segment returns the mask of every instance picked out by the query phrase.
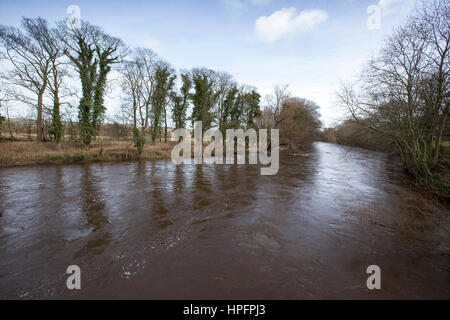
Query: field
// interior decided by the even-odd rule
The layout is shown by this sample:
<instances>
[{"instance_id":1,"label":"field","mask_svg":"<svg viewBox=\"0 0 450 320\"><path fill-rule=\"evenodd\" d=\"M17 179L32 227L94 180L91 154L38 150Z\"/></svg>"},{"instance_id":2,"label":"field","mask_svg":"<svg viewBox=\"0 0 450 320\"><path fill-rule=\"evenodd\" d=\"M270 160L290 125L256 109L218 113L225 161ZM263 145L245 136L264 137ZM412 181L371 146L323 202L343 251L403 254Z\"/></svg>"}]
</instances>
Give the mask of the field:
<instances>
[{"instance_id":1,"label":"field","mask_svg":"<svg viewBox=\"0 0 450 320\"><path fill-rule=\"evenodd\" d=\"M0 143L0 167L7 167L31 165L44 164L67 164L114 161L149 160L170 159L173 143L167 143L157 142L153 144L147 143L142 154L140 158L132 142L116 141L97 141L86 147L81 144L76 144L68 142L62 142L59 147L54 143L41 143L33 141L8 141Z\"/></svg>"}]
</instances>

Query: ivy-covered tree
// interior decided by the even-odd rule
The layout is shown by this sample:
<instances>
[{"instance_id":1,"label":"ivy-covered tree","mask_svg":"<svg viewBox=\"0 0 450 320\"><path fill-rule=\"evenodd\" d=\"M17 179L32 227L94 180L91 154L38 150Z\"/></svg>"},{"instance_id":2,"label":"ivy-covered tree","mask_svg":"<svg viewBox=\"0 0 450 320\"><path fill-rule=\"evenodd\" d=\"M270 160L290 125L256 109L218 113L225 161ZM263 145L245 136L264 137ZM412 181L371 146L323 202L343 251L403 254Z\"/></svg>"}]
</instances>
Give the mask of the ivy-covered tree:
<instances>
[{"instance_id":1,"label":"ivy-covered tree","mask_svg":"<svg viewBox=\"0 0 450 320\"><path fill-rule=\"evenodd\" d=\"M172 70L168 64L164 63L160 63L157 67L155 73L155 87L153 92L152 101L152 130L151 134L153 143L159 135L161 141L161 135L162 121L165 120L165 125L166 137L167 135L167 111L168 99L174 85L176 77L174 70Z\"/></svg>"},{"instance_id":2,"label":"ivy-covered tree","mask_svg":"<svg viewBox=\"0 0 450 320\"><path fill-rule=\"evenodd\" d=\"M53 140L58 144L59 144L62 138L62 132L61 111L60 113L61 105L59 93L60 91L60 87L62 84L62 77L57 65L56 60L51 64L53 64L52 77L51 81L52 85L50 86L53 98L53 102L52 119L51 126L49 132Z\"/></svg>"},{"instance_id":3,"label":"ivy-covered tree","mask_svg":"<svg viewBox=\"0 0 450 320\"><path fill-rule=\"evenodd\" d=\"M194 69L192 73L192 78L193 86L195 91L192 95L193 110L192 117L192 124L196 121L202 121L204 130L207 130L213 127L216 117L214 112L214 108L218 98L218 93L215 89L214 71L206 69Z\"/></svg>"},{"instance_id":4,"label":"ivy-covered tree","mask_svg":"<svg viewBox=\"0 0 450 320\"><path fill-rule=\"evenodd\" d=\"M256 119L261 116L262 112L261 113L260 103L261 95L253 89L251 92L245 94L246 99L246 110L245 108L246 117L245 115L246 121L245 125L246 129L251 129L249 128L257 129Z\"/></svg>"},{"instance_id":5,"label":"ivy-covered tree","mask_svg":"<svg viewBox=\"0 0 450 320\"><path fill-rule=\"evenodd\" d=\"M187 110L189 106L190 95L190 91L192 87L192 82L188 73L181 73L182 85L180 89L180 95L175 92L172 93L172 100L173 104L172 113L172 119L174 123L176 129L181 129L186 127L187 114Z\"/></svg>"},{"instance_id":6,"label":"ivy-covered tree","mask_svg":"<svg viewBox=\"0 0 450 320\"><path fill-rule=\"evenodd\" d=\"M240 128L244 126L246 97L246 94L244 93L242 87L238 92L235 99L230 111L230 120L229 127L232 128Z\"/></svg>"},{"instance_id":7,"label":"ivy-covered tree","mask_svg":"<svg viewBox=\"0 0 450 320\"><path fill-rule=\"evenodd\" d=\"M218 121L219 125L219 129L224 135L227 129L235 129L239 128L248 129L252 128L257 129L256 119L261 116L260 102L261 96L253 89L250 91L245 87L238 88L236 83L228 92L223 103L223 106Z\"/></svg>"},{"instance_id":8,"label":"ivy-covered tree","mask_svg":"<svg viewBox=\"0 0 450 320\"><path fill-rule=\"evenodd\" d=\"M233 126L231 122L231 117L232 111L235 107L236 102L238 94L238 89L235 84L228 92L224 101L221 115L219 119L219 129L225 137L226 130L232 128Z\"/></svg>"},{"instance_id":9,"label":"ivy-covered tree","mask_svg":"<svg viewBox=\"0 0 450 320\"><path fill-rule=\"evenodd\" d=\"M80 28L70 28L64 23L60 23L61 37L65 45L65 53L70 59L79 75L82 87L82 94L79 105L79 115L80 134L84 144L88 146L98 134L100 126L104 119L104 114L106 109L104 105L104 96L107 83L107 77L111 70L113 64L119 63L125 52L125 48L121 40L110 36L105 33L99 28L82 20Z\"/></svg>"}]
</instances>

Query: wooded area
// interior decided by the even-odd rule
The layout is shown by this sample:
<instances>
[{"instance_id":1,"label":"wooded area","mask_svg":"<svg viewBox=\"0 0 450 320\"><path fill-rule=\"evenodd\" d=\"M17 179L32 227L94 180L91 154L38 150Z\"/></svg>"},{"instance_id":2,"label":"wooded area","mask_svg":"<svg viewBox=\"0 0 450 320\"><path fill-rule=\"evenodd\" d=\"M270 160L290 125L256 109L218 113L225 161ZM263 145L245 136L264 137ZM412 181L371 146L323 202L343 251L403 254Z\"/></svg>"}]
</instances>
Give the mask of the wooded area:
<instances>
[{"instance_id":1,"label":"wooded area","mask_svg":"<svg viewBox=\"0 0 450 320\"><path fill-rule=\"evenodd\" d=\"M434 192L446 198L450 197L448 142L443 142L449 132L450 82L450 6L447 0L424 1L423 6L409 18L406 24L395 29L387 39L378 54L369 60L356 83L343 84L338 94L339 102L351 115L351 119L333 129L326 130L325 134L330 141L381 150L395 150L400 156L408 173L418 182Z\"/></svg>"}]
</instances>

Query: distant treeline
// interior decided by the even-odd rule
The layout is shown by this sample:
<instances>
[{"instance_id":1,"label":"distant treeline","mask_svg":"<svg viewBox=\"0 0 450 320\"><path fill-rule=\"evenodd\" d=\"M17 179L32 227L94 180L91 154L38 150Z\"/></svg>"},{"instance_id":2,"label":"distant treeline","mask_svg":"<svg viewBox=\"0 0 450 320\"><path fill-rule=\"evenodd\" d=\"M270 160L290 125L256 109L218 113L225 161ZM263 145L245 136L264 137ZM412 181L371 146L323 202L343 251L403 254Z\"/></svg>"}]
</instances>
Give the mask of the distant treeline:
<instances>
[{"instance_id":1,"label":"distant treeline","mask_svg":"<svg viewBox=\"0 0 450 320\"><path fill-rule=\"evenodd\" d=\"M333 128L326 128L321 134L321 140L327 142L340 144L355 147L377 151L380 151L390 153L398 153L392 140L387 140L375 132L370 130L364 125L354 119L350 119Z\"/></svg>"},{"instance_id":2,"label":"distant treeline","mask_svg":"<svg viewBox=\"0 0 450 320\"><path fill-rule=\"evenodd\" d=\"M1 73L0 110L0 131L5 136L14 137L14 132L42 141L50 140L58 143L64 139L76 140L88 145L103 133L104 128L117 128L115 136L129 136L122 129L127 127L136 143L136 147L140 150L149 137L152 141L162 140L167 141L169 128L187 128L197 121L203 121L203 129L216 128L224 133L227 129L280 128L282 140L293 149L314 139L320 126L317 104L306 100L292 97L286 87L276 87L274 94L266 98L266 104L262 106L261 96L254 87L238 84L230 74L204 68L176 71L171 65L160 58L152 50L145 48L129 49L122 40L106 33L99 27L82 20L78 28L62 20L54 25L40 18L23 18L21 28L0 25L0 48L2 55L2 66L5 71ZM120 83L120 112L106 121L106 92ZM10 102L24 106L29 115L19 122L10 119L8 109ZM113 124L104 127L105 122Z\"/></svg>"}]
</instances>

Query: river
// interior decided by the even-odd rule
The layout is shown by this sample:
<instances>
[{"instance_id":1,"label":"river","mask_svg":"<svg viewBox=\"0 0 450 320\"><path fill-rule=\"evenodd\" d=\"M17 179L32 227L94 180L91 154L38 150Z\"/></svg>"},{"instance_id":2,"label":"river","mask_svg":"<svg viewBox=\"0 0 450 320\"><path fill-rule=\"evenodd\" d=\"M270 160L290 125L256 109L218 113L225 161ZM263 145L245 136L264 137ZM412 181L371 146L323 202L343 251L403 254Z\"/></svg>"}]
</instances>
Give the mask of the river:
<instances>
[{"instance_id":1,"label":"river","mask_svg":"<svg viewBox=\"0 0 450 320\"><path fill-rule=\"evenodd\" d=\"M448 208L433 202L419 193L404 177L399 163L381 153L324 143L317 143L302 155L282 154L279 175L262 177L257 166L174 165L169 161L8 168L0 170L0 298L5 299L239 299L355 299L450 298ZM66 286L66 269L71 264L81 268L81 290L69 291ZM367 267L376 264L381 268L381 290L367 290Z\"/></svg>"}]
</instances>

